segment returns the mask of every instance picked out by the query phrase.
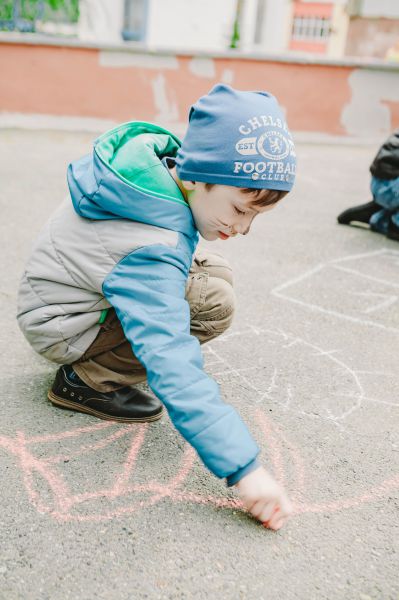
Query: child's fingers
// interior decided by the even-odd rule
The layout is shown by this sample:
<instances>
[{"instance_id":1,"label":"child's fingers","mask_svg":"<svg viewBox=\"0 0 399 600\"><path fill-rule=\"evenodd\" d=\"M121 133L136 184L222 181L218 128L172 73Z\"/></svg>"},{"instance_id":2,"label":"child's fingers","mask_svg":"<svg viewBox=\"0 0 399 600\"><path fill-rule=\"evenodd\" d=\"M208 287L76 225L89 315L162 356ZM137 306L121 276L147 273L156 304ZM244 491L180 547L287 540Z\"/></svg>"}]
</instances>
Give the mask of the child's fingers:
<instances>
[{"instance_id":1,"label":"child's fingers","mask_svg":"<svg viewBox=\"0 0 399 600\"><path fill-rule=\"evenodd\" d=\"M271 529L276 530L280 529L285 523L288 515L284 514L278 505L276 505L270 518L263 520L263 524L267 527Z\"/></svg>"},{"instance_id":2,"label":"child's fingers","mask_svg":"<svg viewBox=\"0 0 399 600\"><path fill-rule=\"evenodd\" d=\"M281 516L279 512L276 512L271 518L268 522L268 527L269 527L274 530L277 530L281 528L285 523L287 519L286 517Z\"/></svg>"},{"instance_id":3,"label":"child's fingers","mask_svg":"<svg viewBox=\"0 0 399 600\"><path fill-rule=\"evenodd\" d=\"M276 510L273 514L270 519L263 523L265 527L267 527L273 530L277 530L281 528L285 523L287 519L287 517L282 516L279 510Z\"/></svg>"},{"instance_id":4,"label":"child's fingers","mask_svg":"<svg viewBox=\"0 0 399 600\"><path fill-rule=\"evenodd\" d=\"M291 503L287 497L283 496L280 501L279 505L272 515L268 522L268 526L273 529L280 529L284 525L286 521L293 512L293 508Z\"/></svg>"},{"instance_id":5,"label":"child's fingers","mask_svg":"<svg viewBox=\"0 0 399 600\"><path fill-rule=\"evenodd\" d=\"M255 517L260 520L264 520L268 518L272 515L272 511L269 507L269 503L265 504L265 500L261 499L254 503L250 510L251 514Z\"/></svg>"},{"instance_id":6,"label":"child's fingers","mask_svg":"<svg viewBox=\"0 0 399 600\"><path fill-rule=\"evenodd\" d=\"M263 522L269 520L272 515L276 505L275 501L266 501L262 499L254 503L248 511L256 518Z\"/></svg>"},{"instance_id":7,"label":"child's fingers","mask_svg":"<svg viewBox=\"0 0 399 600\"><path fill-rule=\"evenodd\" d=\"M266 504L268 505L264 505L263 509L259 515L258 516L259 520L263 522L266 522L270 520L278 509L278 506L276 502L270 502Z\"/></svg>"},{"instance_id":8,"label":"child's fingers","mask_svg":"<svg viewBox=\"0 0 399 600\"><path fill-rule=\"evenodd\" d=\"M266 527L272 530L276 531L280 529L285 523L285 519L280 519L276 522L269 521L263 524Z\"/></svg>"},{"instance_id":9,"label":"child's fingers","mask_svg":"<svg viewBox=\"0 0 399 600\"><path fill-rule=\"evenodd\" d=\"M277 500L271 500L267 501L263 500L254 503L250 510L251 514L262 522L269 522L273 525L277 523L281 519L286 519L292 512L292 506L287 497L282 496Z\"/></svg>"}]
</instances>

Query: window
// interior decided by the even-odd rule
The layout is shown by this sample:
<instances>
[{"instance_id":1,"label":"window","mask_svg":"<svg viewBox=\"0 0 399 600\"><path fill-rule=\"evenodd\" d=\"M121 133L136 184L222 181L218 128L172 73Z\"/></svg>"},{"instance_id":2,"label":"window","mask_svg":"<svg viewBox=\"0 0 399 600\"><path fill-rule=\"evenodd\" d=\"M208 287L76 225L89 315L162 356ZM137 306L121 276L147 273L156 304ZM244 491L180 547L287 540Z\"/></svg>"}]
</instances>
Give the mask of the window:
<instances>
[{"instance_id":1,"label":"window","mask_svg":"<svg viewBox=\"0 0 399 600\"><path fill-rule=\"evenodd\" d=\"M122 35L123 39L127 41L140 41L144 40L146 27L148 0L125 0L124 11L124 21Z\"/></svg>"},{"instance_id":2,"label":"window","mask_svg":"<svg viewBox=\"0 0 399 600\"><path fill-rule=\"evenodd\" d=\"M293 22L292 40L325 40L329 37L331 24L331 19L323 17L299 16L295 16Z\"/></svg>"}]
</instances>

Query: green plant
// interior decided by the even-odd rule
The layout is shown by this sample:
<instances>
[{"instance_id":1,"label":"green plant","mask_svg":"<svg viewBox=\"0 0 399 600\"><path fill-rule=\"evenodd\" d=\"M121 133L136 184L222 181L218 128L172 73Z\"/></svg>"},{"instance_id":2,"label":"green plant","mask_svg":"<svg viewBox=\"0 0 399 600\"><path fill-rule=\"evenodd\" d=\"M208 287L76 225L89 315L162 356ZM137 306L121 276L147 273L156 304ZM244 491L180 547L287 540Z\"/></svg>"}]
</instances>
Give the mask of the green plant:
<instances>
[{"instance_id":1,"label":"green plant","mask_svg":"<svg viewBox=\"0 0 399 600\"><path fill-rule=\"evenodd\" d=\"M243 7L243 0L237 0L236 8L235 13L235 17L232 34L230 42L230 48L234 49L238 48L240 39L240 30L241 18Z\"/></svg>"},{"instance_id":2,"label":"green plant","mask_svg":"<svg viewBox=\"0 0 399 600\"><path fill-rule=\"evenodd\" d=\"M79 0L0 0L0 21L7 22L12 22L15 18L34 23L36 19L50 20L54 17L64 16L68 22L77 22L79 15Z\"/></svg>"},{"instance_id":3,"label":"green plant","mask_svg":"<svg viewBox=\"0 0 399 600\"><path fill-rule=\"evenodd\" d=\"M2 2L0 2L0 19L3 20L8 20L12 19L13 13L13 4L12 0L5 0Z\"/></svg>"},{"instance_id":4,"label":"green plant","mask_svg":"<svg viewBox=\"0 0 399 600\"><path fill-rule=\"evenodd\" d=\"M74 11L78 9L79 0L45 0L48 5L54 10L64 9L68 10L70 8L68 7L73 7Z\"/></svg>"},{"instance_id":5,"label":"green plant","mask_svg":"<svg viewBox=\"0 0 399 600\"><path fill-rule=\"evenodd\" d=\"M79 15L79 0L44 0L44 3L53 11L62 11L67 17L71 22L77 22ZM41 0L32 0L37 3Z\"/></svg>"}]
</instances>

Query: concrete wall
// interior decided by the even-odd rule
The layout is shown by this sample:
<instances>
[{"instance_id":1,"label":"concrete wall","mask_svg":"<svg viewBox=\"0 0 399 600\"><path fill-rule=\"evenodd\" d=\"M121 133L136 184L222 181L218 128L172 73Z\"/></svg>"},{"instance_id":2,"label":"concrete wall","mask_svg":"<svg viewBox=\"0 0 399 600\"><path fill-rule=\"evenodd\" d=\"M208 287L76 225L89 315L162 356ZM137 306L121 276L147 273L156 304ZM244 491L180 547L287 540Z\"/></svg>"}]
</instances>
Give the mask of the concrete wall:
<instances>
[{"instance_id":1,"label":"concrete wall","mask_svg":"<svg viewBox=\"0 0 399 600\"><path fill-rule=\"evenodd\" d=\"M296 131L317 132L338 135L372 136L387 133L399 124L399 66L388 66L377 63L370 66L325 61L311 62L299 59L252 56L241 56L232 52L215 56L164 52L152 54L136 46L108 48L85 47L72 43L40 42L37 36L17 36L1 34L0 42L0 114L11 113L98 118L117 122L136 119L156 122L168 127L184 128L190 105L217 82L226 82L240 89L265 89L275 94L286 111L290 128Z\"/></svg>"},{"instance_id":2,"label":"concrete wall","mask_svg":"<svg viewBox=\"0 0 399 600\"><path fill-rule=\"evenodd\" d=\"M232 33L235 14L236 0L189 0L150 0L147 24L146 44L150 47L159 47L168 48L173 47L174 50L196 48L215 50L225 50L229 45Z\"/></svg>"},{"instance_id":3,"label":"concrete wall","mask_svg":"<svg viewBox=\"0 0 399 600\"><path fill-rule=\"evenodd\" d=\"M289 0L260 0L263 4L263 10L261 22L257 24L259 32L259 40L257 44L263 51L273 53L284 53L288 48L291 36L292 21L293 3Z\"/></svg>"},{"instance_id":4,"label":"concrete wall","mask_svg":"<svg viewBox=\"0 0 399 600\"><path fill-rule=\"evenodd\" d=\"M361 15L365 17L380 17L395 18L399 18L399 2L396 0L363 0L361 8Z\"/></svg>"},{"instance_id":5,"label":"concrete wall","mask_svg":"<svg viewBox=\"0 0 399 600\"><path fill-rule=\"evenodd\" d=\"M79 3L79 11L78 34L79 38L83 41L95 41L98 43L104 43L108 42L117 43L122 41L122 34L124 10L124 5L123 0L85 0Z\"/></svg>"},{"instance_id":6,"label":"concrete wall","mask_svg":"<svg viewBox=\"0 0 399 600\"><path fill-rule=\"evenodd\" d=\"M170 48L174 51L195 49L203 51L218 52L227 50L230 45L236 13L237 0L164 0L150 0L147 22L147 31L145 43L149 48ZM253 50L257 18L258 0L244 0L240 22L240 37L239 44L240 50ZM275 27L280 28L285 27L285 22L280 22L285 15L279 10L272 14ZM264 50L270 51L269 39L264 36L262 46ZM277 0L278 3L284 4L287 0Z\"/></svg>"},{"instance_id":7,"label":"concrete wall","mask_svg":"<svg viewBox=\"0 0 399 600\"><path fill-rule=\"evenodd\" d=\"M390 48L394 46L399 40L399 19L371 18L355 17L350 20L347 41L345 50L345 54L349 56L373 56L379 58L384 58Z\"/></svg>"},{"instance_id":8,"label":"concrete wall","mask_svg":"<svg viewBox=\"0 0 399 600\"><path fill-rule=\"evenodd\" d=\"M344 55L348 32L349 22L349 17L344 4L336 2L334 5L332 16L331 31L328 42L327 56L331 58L342 58Z\"/></svg>"}]
</instances>

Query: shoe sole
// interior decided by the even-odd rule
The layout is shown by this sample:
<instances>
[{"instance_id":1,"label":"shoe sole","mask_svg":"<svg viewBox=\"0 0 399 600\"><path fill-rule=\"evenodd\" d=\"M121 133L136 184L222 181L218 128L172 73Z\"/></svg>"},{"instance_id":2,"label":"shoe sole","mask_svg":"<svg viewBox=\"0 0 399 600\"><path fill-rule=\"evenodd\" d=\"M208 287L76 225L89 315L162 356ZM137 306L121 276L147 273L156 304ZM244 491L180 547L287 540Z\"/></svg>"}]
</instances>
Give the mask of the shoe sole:
<instances>
[{"instance_id":1,"label":"shoe sole","mask_svg":"<svg viewBox=\"0 0 399 600\"><path fill-rule=\"evenodd\" d=\"M369 223L366 223L361 221L351 220L352 221L344 222L339 222L339 224L347 225L350 226L354 227L359 228L370 230L371 228Z\"/></svg>"},{"instance_id":2,"label":"shoe sole","mask_svg":"<svg viewBox=\"0 0 399 600\"><path fill-rule=\"evenodd\" d=\"M131 418L108 415L95 410L67 400L65 400L57 396L49 389L48 398L52 404L58 407L61 407L92 415L104 420L108 420L120 422L133 423L153 422L161 418L164 412L163 406L160 412L148 417L143 417Z\"/></svg>"}]
</instances>

